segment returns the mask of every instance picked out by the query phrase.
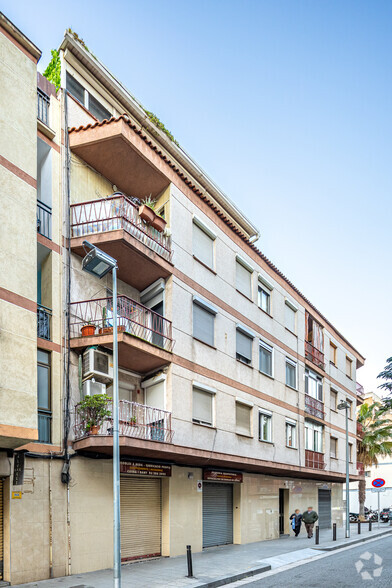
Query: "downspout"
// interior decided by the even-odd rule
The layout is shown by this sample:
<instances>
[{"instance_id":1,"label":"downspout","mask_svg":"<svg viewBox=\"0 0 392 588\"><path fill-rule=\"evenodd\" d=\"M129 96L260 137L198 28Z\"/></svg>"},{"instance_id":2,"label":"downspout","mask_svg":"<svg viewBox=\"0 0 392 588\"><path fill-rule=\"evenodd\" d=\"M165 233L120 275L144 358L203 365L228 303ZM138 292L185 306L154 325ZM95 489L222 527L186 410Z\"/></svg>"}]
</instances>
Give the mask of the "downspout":
<instances>
[{"instance_id":1,"label":"downspout","mask_svg":"<svg viewBox=\"0 0 392 588\"><path fill-rule=\"evenodd\" d=\"M49 578L53 579L53 520L52 497L52 455L49 461Z\"/></svg>"}]
</instances>

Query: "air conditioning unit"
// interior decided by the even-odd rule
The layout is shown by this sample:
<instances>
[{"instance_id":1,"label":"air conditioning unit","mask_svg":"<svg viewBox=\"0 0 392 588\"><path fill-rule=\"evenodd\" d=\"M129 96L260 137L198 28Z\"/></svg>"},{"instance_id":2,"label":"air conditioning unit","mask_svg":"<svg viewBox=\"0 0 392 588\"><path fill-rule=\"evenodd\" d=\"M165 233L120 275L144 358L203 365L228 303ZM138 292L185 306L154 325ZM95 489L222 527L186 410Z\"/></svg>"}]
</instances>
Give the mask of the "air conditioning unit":
<instances>
[{"instance_id":1,"label":"air conditioning unit","mask_svg":"<svg viewBox=\"0 0 392 588\"><path fill-rule=\"evenodd\" d=\"M113 361L112 356L107 353L91 348L83 353L83 380L93 378L100 382L110 383L113 379Z\"/></svg>"},{"instance_id":2,"label":"air conditioning unit","mask_svg":"<svg viewBox=\"0 0 392 588\"><path fill-rule=\"evenodd\" d=\"M83 397L84 398L87 396L93 396L99 394L106 394L106 384L101 382L96 382L94 379L84 380L82 387Z\"/></svg>"}]
</instances>

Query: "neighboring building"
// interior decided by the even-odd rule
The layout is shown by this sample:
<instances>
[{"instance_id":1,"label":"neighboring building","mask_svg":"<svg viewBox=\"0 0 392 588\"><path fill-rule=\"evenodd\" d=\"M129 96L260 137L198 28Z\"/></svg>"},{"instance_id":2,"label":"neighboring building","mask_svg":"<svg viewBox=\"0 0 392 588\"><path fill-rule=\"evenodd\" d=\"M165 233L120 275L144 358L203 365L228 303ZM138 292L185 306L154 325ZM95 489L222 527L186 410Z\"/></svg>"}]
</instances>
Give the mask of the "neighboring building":
<instances>
[{"instance_id":1,"label":"neighboring building","mask_svg":"<svg viewBox=\"0 0 392 588\"><path fill-rule=\"evenodd\" d=\"M38 104L49 105L49 119L36 121L36 63L40 53L3 15L1 19L2 69L8 76L3 97L7 125L1 134L2 198L6 203L4 251L9 252L1 271L0 332L2 403L12 395L12 402L1 410L3 486L4 578L13 584L112 566L112 424L109 416L94 436L75 408L84 396L111 391L113 334L111 276L99 280L81 270L85 238L119 260L119 328L122 557L125 561L155 555L174 556L185 552L187 543L196 551L211 545L254 542L289 533L289 513L311 504L320 512L320 527L343 523L342 487L345 477L345 416L336 410L339 400L350 399L351 479L358 479L356 460L356 372L365 359L254 245L258 230L154 120L72 32L67 31L60 47L61 89L57 92L39 76ZM168 223L163 233L141 219L139 202L150 195L157 201L156 209ZM24 485L14 486L15 449L25 452ZM94 333L82 337L81 328L89 323ZM15 490L22 490L21 499L11 497ZM27 75L19 75L22 61Z\"/></svg>"}]
</instances>

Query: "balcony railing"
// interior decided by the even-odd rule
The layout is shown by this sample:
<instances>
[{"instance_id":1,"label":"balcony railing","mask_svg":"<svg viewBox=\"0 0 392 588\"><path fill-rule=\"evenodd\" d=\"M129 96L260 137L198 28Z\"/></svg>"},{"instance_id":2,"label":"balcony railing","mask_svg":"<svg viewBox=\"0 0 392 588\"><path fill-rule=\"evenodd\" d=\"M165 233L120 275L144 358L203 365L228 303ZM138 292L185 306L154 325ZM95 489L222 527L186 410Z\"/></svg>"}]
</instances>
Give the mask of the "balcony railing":
<instances>
[{"instance_id":1,"label":"balcony railing","mask_svg":"<svg viewBox=\"0 0 392 588\"><path fill-rule=\"evenodd\" d=\"M305 450L305 467L307 467L315 469L325 469L326 465L324 461L324 454L309 450Z\"/></svg>"},{"instance_id":2,"label":"balcony railing","mask_svg":"<svg viewBox=\"0 0 392 588\"><path fill-rule=\"evenodd\" d=\"M50 341L51 339L51 335L50 324L52 313L51 309L48 308L39 304L37 306L37 337Z\"/></svg>"},{"instance_id":3,"label":"balcony railing","mask_svg":"<svg viewBox=\"0 0 392 588\"><path fill-rule=\"evenodd\" d=\"M144 222L139 215L138 207L128 198L124 194L119 194L103 199L71 205L71 236L76 237L85 236L91 234L106 232L122 229L165 259L170 262L172 254L171 247L171 237L163 234Z\"/></svg>"},{"instance_id":4,"label":"balcony railing","mask_svg":"<svg viewBox=\"0 0 392 588\"><path fill-rule=\"evenodd\" d=\"M358 382L356 382L356 391L358 396L362 399L364 398L365 394L364 387Z\"/></svg>"},{"instance_id":5,"label":"balcony railing","mask_svg":"<svg viewBox=\"0 0 392 588\"><path fill-rule=\"evenodd\" d=\"M171 423L171 413L167 411L124 400L119 400L119 435L164 443L171 443L173 438L173 433ZM84 418L79 414L78 405L75 406L75 420L74 431L75 439L80 439L91 435L88 425L88 418ZM113 435L113 418L109 415L99 427L97 435L102 436ZM112 405L110 401L108 404L108 411L112 414Z\"/></svg>"},{"instance_id":6,"label":"balcony railing","mask_svg":"<svg viewBox=\"0 0 392 588\"><path fill-rule=\"evenodd\" d=\"M52 209L47 205L39 200L37 200L37 232L41 234L51 240L51 231L52 213Z\"/></svg>"},{"instance_id":7,"label":"balcony railing","mask_svg":"<svg viewBox=\"0 0 392 588\"><path fill-rule=\"evenodd\" d=\"M118 326L118 332L124 332L161 348L171 353L173 347L172 332L172 323L157 313L126 296L120 295L117 302ZM86 301L71 303L70 308L71 317L70 332L70 338L77 338L81 336L81 328L87 324L95 325L95 335L111 334L113 330L113 298L100 298Z\"/></svg>"},{"instance_id":8,"label":"balcony railing","mask_svg":"<svg viewBox=\"0 0 392 588\"><path fill-rule=\"evenodd\" d=\"M45 125L49 126L49 113L50 99L48 95L41 90L37 88L38 111L38 119L42 121Z\"/></svg>"},{"instance_id":9,"label":"balcony railing","mask_svg":"<svg viewBox=\"0 0 392 588\"><path fill-rule=\"evenodd\" d=\"M312 397L305 393L305 412L320 419L324 419L325 414L324 411L324 403Z\"/></svg>"},{"instance_id":10,"label":"balcony railing","mask_svg":"<svg viewBox=\"0 0 392 588\"><path fill-rule=\"evenodd\" d=\"M363 427L361 423L357 422L356 424L357 428L357 436L361 437L362 439L364 436L364 432Z\"/></svg>"},{"instance_id":11,"label":"balcony railing","mask_svg":"<svg viewBox=\"0 0 392 588\"><path fill-rule=\"evenodd\" d=\"M324 360L324 353L315 347L309 342L305 340L305 357L310 361L320 368L324 369L325 365Z\"/></svg>"}]
</instances>

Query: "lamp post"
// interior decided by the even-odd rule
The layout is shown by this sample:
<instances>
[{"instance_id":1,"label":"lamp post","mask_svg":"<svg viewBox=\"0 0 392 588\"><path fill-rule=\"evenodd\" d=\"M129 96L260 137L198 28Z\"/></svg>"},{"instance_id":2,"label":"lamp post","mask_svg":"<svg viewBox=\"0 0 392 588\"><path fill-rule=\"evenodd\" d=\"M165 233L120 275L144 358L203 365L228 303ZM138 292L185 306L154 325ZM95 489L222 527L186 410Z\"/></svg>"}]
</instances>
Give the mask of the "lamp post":
<instances>
[{"instance_id":1,"label":"lamp post","mask_svg":"<svg viewBox=\"0 0 392 588\"><path fill-rule=\"evenodd\" d=\"M345 535L348 539L350 536L350 531L349 508L350 508L349 501L349 447L348 424L348 412L350 405L347 401L341 401L336 408L339 410L344 410L346 411L345 415L346 419L346 531Z\"/></svg>"},{"instance_id":2,"label":"lamp post","mask_svg":"<svg viewBox=\"0 0 392 588\"><path fill-rule=\"evenodd\" d=\"M82 260L82 269L87 272L101 279L112 270L113 288L113 399L112 403L113 413L113 502L114 518L113 541L113 584L114 588L121 588L121 554L120 531L120 463L119 440L119 407L118 384L118 351L117 328L117 261L95 246L84 240L83 245L90 250Z\"/></svg>"}]
</instances>

